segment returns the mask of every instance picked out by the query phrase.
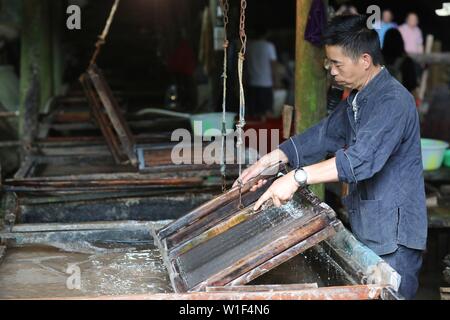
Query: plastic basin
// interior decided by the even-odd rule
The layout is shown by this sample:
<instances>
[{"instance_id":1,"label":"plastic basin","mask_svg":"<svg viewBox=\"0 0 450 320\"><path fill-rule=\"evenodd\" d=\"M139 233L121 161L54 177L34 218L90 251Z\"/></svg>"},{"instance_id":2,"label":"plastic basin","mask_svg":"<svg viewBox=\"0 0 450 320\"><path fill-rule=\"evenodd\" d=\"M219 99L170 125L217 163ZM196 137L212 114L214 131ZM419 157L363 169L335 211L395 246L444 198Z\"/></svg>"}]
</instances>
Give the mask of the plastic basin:
<instances>
[{"instance_id":1,"label":"plastic basin","mask_svg":"<svg viewBox=\"0 0 450 320\"><path fill-rule=\"evenodd\" d=\"M222 132L222 118L223 114L220 112L215 113L207 113L190 116L191 125L195 136L200 136L208 137L215 136L220 136ZM234 131L234 126L236 114L228 112L226 114L226 128L227 132Z\"/></svg>"},{"instance_id":2,"label":"plastic basin","mask_svg":"<svg viewBox=\"0 0 450 320\"><path fill-rule=\"evenodd\" d=\"M444 156L444 166L449 167L450 167L450 149L447 149Z\"/></svg>"},{"instance_id":3,"label":"plastic basin","mask_svg":"<svg viewBox=\"0 0 450 320\"><path fill-rule=\"evenodd\" d=\"M444 155L449 145L447 142L438 140L428 139L421 139L422 155L422 159L424 170L434 170L440 168L442 164L444 159Z\"/></svg>"}]
</instances>

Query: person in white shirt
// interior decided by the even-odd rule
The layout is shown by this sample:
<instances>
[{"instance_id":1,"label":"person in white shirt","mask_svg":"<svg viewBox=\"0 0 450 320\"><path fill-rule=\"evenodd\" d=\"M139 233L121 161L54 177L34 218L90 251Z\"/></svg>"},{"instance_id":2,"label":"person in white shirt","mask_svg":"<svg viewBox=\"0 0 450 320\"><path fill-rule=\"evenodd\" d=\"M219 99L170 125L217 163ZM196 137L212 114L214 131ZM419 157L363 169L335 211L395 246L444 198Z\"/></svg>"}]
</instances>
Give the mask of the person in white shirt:
<instances>
[{"instance_id":1,"label":"person in white shirt","mask_svg":"<svg viewBox=\"0 0 450 320\"><path fill-rule=\"evenodd\" d=\"M246 54L247 88L247 113L251 116L264 116L272 113L274 99L273 94L273 73L274 65L277 60L277 54L274 44L266 40L266 31L263 29L257 29L255 40L249 41Z\"/></svg>"}]
</instances>

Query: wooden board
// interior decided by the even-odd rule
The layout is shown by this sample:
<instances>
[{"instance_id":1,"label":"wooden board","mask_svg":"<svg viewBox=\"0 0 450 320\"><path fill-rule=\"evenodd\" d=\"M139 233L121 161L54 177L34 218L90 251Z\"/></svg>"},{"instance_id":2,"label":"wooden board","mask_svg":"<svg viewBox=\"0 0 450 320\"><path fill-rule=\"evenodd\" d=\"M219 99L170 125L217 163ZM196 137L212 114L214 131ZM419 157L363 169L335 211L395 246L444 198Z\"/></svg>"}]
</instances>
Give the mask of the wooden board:
<instances>
[{"instance_id":1,"label":"wooden board","mask_svg":"<svg viewBox=\"0 0 450 320\"><path fill-rule=\"evenodd\" d=\"M313 288L301 290L278 291L246 292L235 291L227 292L201 292L183 293L153 294L105 296L74 297L66 298L56 297L51 299L47 298L45 300L199 300L203 301L210 300L216 300L220 301L227 300L231 301L242 300L249 300L253 301L258 300L373 300L380 299L383 291L386 290L386 286L375 285L356 285L352 286L343 286L331 287Z\"/></svg>"},{"instance_id":2,"label":"wooden board","mask_svg":"<svg viewBox=\"0 0 450 320\"><path fill-rule=\"evenodd\" d=\"M112 154L117 163L123 163L125 159L133 165L137 166L138 162L135 150L135 141L130 129L124 118L108 84L107 83L101 71L93 64L80 78L84 90L89 102L94 118L101 130L103 135L106 140Z\"/></svg>"},{"instance_id":3,"label":"wooden board","mask_svg":"<svg viewBox=\"0 0 450 320\"><path fill-rule=\"evenodd\" d=\"M440 290L441 296L441 300L450 300L450 287L441 287Z\"/></svg>"},{"instance_id":4,"label":"wooden board","mask_svg":"<svg viewBox=\"0 0 450 320\"><path fill-rule=\"evenodd\" d=\"M318 287L317 283L306 283L304 284L296 284L274 285L254 285L219 287L207 287L205 292L266 292L266 291L270 292L289 291L311 289L317 289Z\"/></svg>"},{"instance_id":5,"label":"wooden board","mask_svg":"<svg viewBox=\"0 0 450 320\"><path fill-rule=\"evenodd\" d=\"M190 170L193 168L199 169L212 168L220 168L220 158L211 155L204 154L203 150L208 147L209 143L203 143L199 149L201 150L195 150L195 145L187 145L183 148L183 152L189 153L186 155L183 154L183 159L172 159L175 157L181 157L175 147L179 147L174 144L161 147L156 147L152 145L148 146L142 145L136 147L136 151L138 158L140 171L150 171L155 168L167 166L173 166L179 170ZM225 163L227 164L227 168L232 170L238 168L236 156L238 152L235 150L234 154L228 155L225 159Z\"/></svg>"}]
</instances>

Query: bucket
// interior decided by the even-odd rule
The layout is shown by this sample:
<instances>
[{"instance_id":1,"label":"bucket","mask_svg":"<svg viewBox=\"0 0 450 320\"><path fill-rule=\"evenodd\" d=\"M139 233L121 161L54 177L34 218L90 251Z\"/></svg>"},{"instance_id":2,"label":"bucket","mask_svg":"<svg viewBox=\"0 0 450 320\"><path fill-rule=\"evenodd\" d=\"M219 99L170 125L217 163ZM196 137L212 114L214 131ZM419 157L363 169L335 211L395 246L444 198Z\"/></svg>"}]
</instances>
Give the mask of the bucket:
<instances>
[{"instance_id":1,"label":"bucket","mask_svg":"<svg viewBox=\"0 0 450 320\"><path fill-rule=\"evenodd\" d=\"M434 170L440 168L443 162L446 150L449 146L448 142L438 140L428 139L421 139L422 157L423 166L424 170Z\"/></svg>"},{"instance_id":2,"label":"bucket","mask_svg":"<svg viewBox=\"0 0 450 320\"><path fill-rule=\"evenodd\" d=\"M281 116L282 109L285 104L288 93L288 91L284 89L277 89L275 90L274 91L274 103L273 107L274 117L276 117L276 118Z\"/></svg>"},{"instance_id":3,"label":"bucket","mask_svg":"<svg viewBox=\"0 0 450 320\"><path fill-rule=\"evenodd\" d=\"M449 167L450 169L450 149L447 149L444 156L444 165L445 167Z\"/></svg>"}]
</instances>

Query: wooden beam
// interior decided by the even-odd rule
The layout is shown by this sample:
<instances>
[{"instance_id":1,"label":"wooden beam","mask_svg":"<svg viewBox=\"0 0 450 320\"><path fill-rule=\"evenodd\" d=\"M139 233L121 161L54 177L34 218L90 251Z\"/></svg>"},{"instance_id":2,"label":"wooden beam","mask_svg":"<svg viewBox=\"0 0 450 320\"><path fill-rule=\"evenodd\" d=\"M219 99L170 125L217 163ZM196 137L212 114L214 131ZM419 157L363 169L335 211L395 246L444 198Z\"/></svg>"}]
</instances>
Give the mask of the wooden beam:
<instances>
[{"instance_id":1,"label":"wooden beam","mask_svg":"<svg viewBox=\"0 0 450 320\"><path fill-rule=\"evenodd\" d=\"M53 81L52 64L49 5L48 0L28 0L23 2L23 9L21 37L21 59L20 82L20 108L19 133L26 147L33 142L37 132L38 113L45 105L52 95Z\"/></svg>"},{"instance_id":2,"label":"wooden beam","mask_svg":"<svg viewBox=\"0 0 450 320\"><path fill-rule=\"evenodd\" d=\"M53 5L53 1L49 0L39 0L41 13L41 19L38 26L40 49L39 61L40 69L39 75L40 77L40 106L39 111L43 113L47 112L46 108L50 99L53 95L53 82L54 78L53 69L53 49L51 29L51 5ZM61 26L57 26L57 28L61 28Z\"/></svg>"},{"instance_id":3,"label":"wooden beam","mask_svg":"<svg viewBox=\"0 0 450 320\"><path fill-rule=\"evenodd\" d=\"M270 291L274 292L279 291L292 291L310 289L318 289L318 283L306 283L304 284L297 284L275 285L251 285L233 286L211 287L206 287L206 292L259 292Z\"/></svg>"},{"instance_id":4,"label":"wooden beam","mask_svg":"<svg viewBox=\"0 0 450 320\"><path fill-rule=\"evenodd\" d=\"M105 187L112 186L110 187L127 186L149 186L156 185L160 186L167 185L171 186L174 185L200 185L204 182L202 178L191 177L193 178L168 178L138 179L136 180L132 179L128 180L124 179L98 180L91 181L81 180L57 181L48 181L44 182L36 181L13 181L4 185L5 186L16 186L23 187L27 186L41 188L51 187L62 188Z\"/></svg>"},{"instance_id":5,"label":"wooden beam","mask_svg":"<svg viewBox=\"0 0 450 320\"><path fill-rule=\"evenodd\" d=\"M296 37L295 96L296 122L296 132L300 133L319 122L326 114L326 93L327 87L326 76L326 72L323 66L325 56L323 48L319 48L306 41L304 36L312 0L297 0ZM310 187L319 198L323 199L324 195L324 185L320 185Z\"/></svg>"},{"instance_id":6,"label":"wooden beam","mask_svg":"<svg viewBox=\"0 0 450 320\"><path fill-rule=\"evenodd\" d=\"M166 294L153 294L133 295L111 296L105 296L65 297L46 298L46 300L370 300L379 299L384 286L368 285L358 285L356 286L326 287L315 289L298 290L275 292L199 292L179 294L170 293Z\"/></svg>"},{"instance_id":7,"label":"wooden beam","mask_svg":"<svg viewBox=\"0 0 450 320\"><path fill-rule=\"evenodd\" d=\"M109 222L93 222L71 223L42 223L22 224L14 225L11 232L14 233L49 232L76 231L106 230L119 229L142 228L147 228L149 229L158 223L153 222L137 221L113 221Z\"/></svg>"},{"instance_id":8,"label":"wooden beam","mask_svg":"<svg viewBox=\"0 0 450 320\"><path fill-rule=\"evenodd\" d=\"M64 68L64 53L62 45L62 27L60 27L64 25L64 2L59 0L51 2L51 26L52 48L53 64L52 68L53 76L53 90L52 94L56 96L62 93L63 76Z\"/></svg>"},{"instance_id":9,"label":"wooden beam","mask_svg":"<svg viewBox=\"0 0 450 320\"><path fill-rule=\"evenodd\" d=\"M17 111L3 111L5 112L0 112L0 118L8 118L17 117L19 116L19 112Z\"/></svg>"},{"instance_id":10,"label":"wooden beam","mask_svg":"<svg viewBox=\"0 0 450 320\"><path fill-rule=\"evenodd\" d=\"M419 54L411 54L411 56L415 61L419 63L436 64L445 64L450 65L450 52L429 52L431 53Z\"/></svg>"}]
</instances>

